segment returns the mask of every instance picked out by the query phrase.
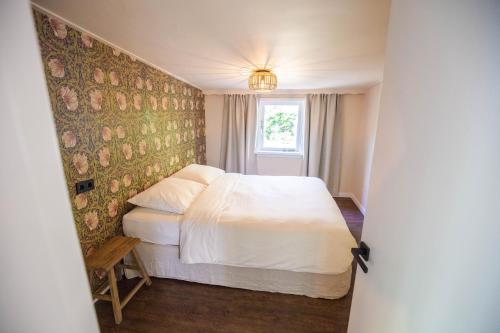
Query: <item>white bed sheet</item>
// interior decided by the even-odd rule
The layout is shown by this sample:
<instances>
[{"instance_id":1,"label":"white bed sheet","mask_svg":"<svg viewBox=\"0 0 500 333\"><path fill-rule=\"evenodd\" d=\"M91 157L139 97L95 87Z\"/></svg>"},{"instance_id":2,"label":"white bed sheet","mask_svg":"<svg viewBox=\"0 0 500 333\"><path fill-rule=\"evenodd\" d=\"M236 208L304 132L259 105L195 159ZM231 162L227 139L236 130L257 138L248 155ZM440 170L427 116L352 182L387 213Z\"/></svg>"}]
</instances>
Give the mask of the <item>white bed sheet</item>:
<instances>
[{"instance_id":1,"label":"white bed sheet","mask_svg":"<svg viewBox=\"0 0 500 333\"><path fill-rule=\"evenodd\" d=\"M123 216L123 231L126 236L140 238L142 241L152 243L163 245L179 245L180 233L180 224L184 215L177 214L141 207L136 207L128 213Z\"/></svg>"},{"instance_id":2,"label":"white bed sheet","mask_svg":"<svg viewBox=\"0 0 500 333\"><path fill-rule=\"evenodd\" d=\"M305 272L324 274L341 274L348 270L352 261L350 250L356 243L350 232L340 211L321 179L311 177L263 176L254 176L235 174L226 174L219 177L197 198L186 212L181 227L180 253L182 262L189 264L199 263Z\"/></svg>"}]
</instances>

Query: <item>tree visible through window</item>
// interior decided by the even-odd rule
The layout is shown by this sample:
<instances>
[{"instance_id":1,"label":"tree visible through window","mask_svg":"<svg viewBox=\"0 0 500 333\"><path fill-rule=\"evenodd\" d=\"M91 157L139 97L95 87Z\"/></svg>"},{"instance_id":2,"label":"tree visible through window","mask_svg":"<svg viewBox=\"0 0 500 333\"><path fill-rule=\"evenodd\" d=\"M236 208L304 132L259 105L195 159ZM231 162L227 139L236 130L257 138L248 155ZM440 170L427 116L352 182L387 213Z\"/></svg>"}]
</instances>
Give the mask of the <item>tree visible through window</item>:
<instances>
[{"instance_id":1,"label":"tree visible through window","mask_svg":"<svg viewBox=\"0 0 500 333\"><path fill-rule=\"evenodd\" d=\"M297 131L298 113L298 106L294 105L265 105L264 128L264 147L285 148L295 148Z\"/></svg>"},{"instance_id":2,"label":"tree visible through window","mask_svg":"<svg viewBox=\"0 0 500 333\"><path fill-rule=\"evenodd\" d=\"M266 99L261 101L259 111L260 128L257 132L257 152L293 152L298 153L302 152L302 125L303 99L297 99L283 100L281 99Z\"/></svg>"}]
</instances>

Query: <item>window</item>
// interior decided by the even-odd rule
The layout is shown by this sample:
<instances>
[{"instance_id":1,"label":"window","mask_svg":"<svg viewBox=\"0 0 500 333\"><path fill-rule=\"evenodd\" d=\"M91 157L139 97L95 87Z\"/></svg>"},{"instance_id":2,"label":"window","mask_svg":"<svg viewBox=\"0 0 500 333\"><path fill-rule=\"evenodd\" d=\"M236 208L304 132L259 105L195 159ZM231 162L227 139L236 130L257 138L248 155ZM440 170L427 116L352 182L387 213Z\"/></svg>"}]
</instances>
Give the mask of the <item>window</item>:
<instances>
[{"instance_id":1,"label":"window","mask_svg":"<svg viewBox=\"0 0 500 333\"><path fill-rule=\"evenodd\" d=\"M257 119L256 154L274 154L300 156L303 154L304 106L304 99L294 98L290 99L272 98L260 100Z\"/></svg>"}]
</instances>

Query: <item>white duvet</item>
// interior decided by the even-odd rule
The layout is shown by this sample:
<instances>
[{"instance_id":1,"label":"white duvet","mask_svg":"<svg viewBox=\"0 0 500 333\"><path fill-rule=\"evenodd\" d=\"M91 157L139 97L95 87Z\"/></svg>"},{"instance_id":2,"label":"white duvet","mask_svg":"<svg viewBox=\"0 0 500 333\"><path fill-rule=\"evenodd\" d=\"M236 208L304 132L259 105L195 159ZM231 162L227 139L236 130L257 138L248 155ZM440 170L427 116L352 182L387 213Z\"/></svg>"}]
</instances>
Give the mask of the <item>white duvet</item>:
<instances>
[{"instance_id":1,"label":"white duvet","mask_svg":"<svg viewBox=\"0 0 500 333\"><path fill-rule=\"evenodd\" d=\"M339 209L320 178L300 177L253 176L228 173L217 178L195 201L187 211L181 226L180 250L182 263L207 263L214 264L328 274L337 274L345 272L351 263L352 256L349 250L357 245L348 229Z\"/></svg>"}]
</instances>

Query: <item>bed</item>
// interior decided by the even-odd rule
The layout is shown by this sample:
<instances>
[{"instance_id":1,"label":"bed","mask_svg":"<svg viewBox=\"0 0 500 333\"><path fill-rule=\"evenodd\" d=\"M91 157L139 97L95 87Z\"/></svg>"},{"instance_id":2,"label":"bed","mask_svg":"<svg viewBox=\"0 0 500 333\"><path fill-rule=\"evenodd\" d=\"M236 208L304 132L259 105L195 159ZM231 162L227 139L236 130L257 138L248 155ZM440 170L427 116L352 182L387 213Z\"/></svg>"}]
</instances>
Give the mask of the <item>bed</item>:
<instances>
[{"instance_id":1,"label":"bed","mask_svg":"<svg viewBox=\"0 0 500 333\"><path fill-rule=\"evenodd\" d=\"M293 294L332 299L344 296L350 287L352 257L349 250L356 244L339 209L321 180L314 177L258 176L224 173L212 180L182 214L178 214L140 207L135 208L123 217L123 227L125 235L140 238L142 242L137 248L150 275L155 277L170 278L209 284L248 289ZM126 276L130 278L135 276L133 271L126 271Z\"/></svg>"}]
</instances>

